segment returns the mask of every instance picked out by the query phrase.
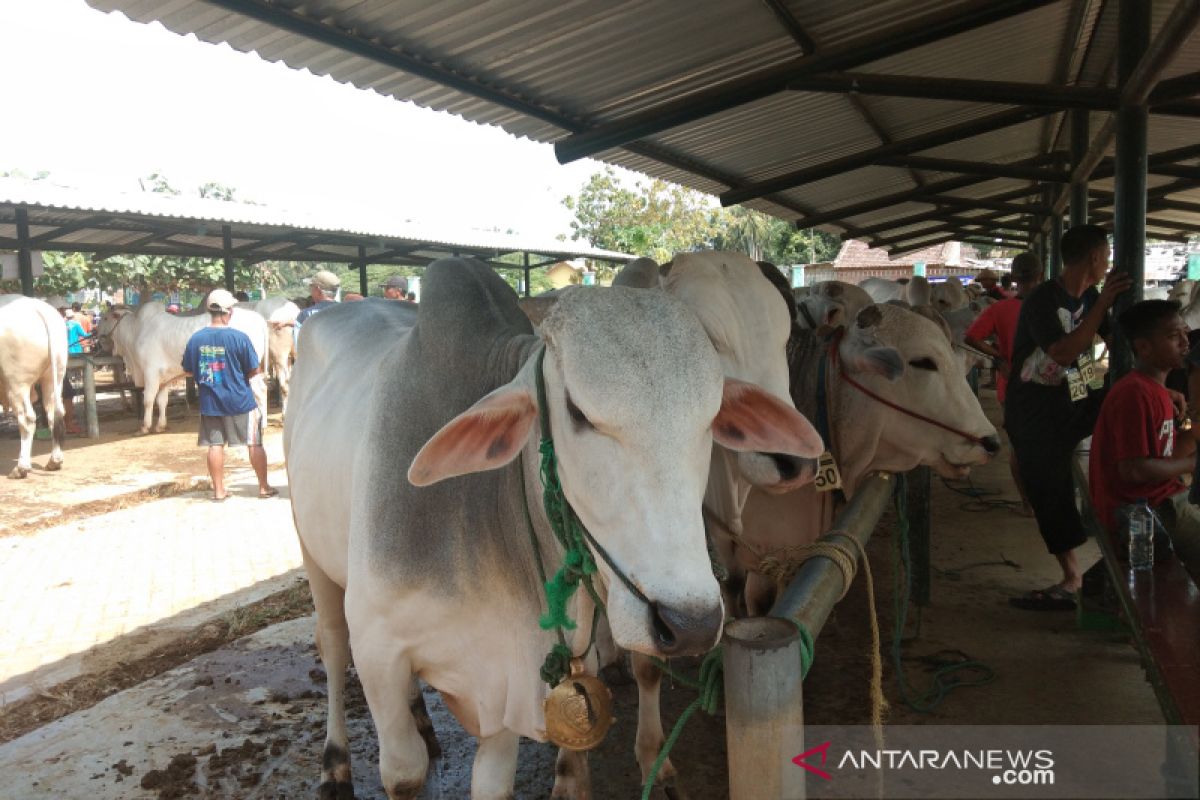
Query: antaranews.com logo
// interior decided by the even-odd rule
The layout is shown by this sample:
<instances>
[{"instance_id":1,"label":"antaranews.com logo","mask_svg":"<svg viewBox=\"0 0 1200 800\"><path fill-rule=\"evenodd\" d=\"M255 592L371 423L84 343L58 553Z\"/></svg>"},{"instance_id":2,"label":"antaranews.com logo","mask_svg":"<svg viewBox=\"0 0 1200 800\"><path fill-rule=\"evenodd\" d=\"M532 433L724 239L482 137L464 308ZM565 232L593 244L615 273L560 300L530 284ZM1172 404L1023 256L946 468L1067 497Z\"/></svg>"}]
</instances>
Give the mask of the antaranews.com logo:
<instances>
[{"instance_id":1,"label":"antaranews.com logo","mask_svg":"<svg viewBox=\"0 0 1200 800\"><path fill-rule=\"evenodd\" d=\"M851 770L858 773L868 769L893 772L901 770L942 770L975 771L991 775L992 785L1049 786L1055 783L1055 762L1052 750L966 749L899 749L849 750L842 752L835 768L839 771ZM794 757L792 763L825 780L832 780L832 774L824 769L832 742L826 741ZM810 759L819 759L820 766L811 763Z\"/></svg>"}]
</instances>

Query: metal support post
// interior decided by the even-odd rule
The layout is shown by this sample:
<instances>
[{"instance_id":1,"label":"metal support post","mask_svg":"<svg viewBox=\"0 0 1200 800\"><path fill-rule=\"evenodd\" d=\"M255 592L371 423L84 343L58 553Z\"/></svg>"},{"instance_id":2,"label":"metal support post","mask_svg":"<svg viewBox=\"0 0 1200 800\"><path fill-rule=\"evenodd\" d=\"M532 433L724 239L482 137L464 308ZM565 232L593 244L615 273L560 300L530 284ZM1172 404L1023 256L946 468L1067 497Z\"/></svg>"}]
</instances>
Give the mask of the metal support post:
<instances>
[{"instance_id":1,"label":"metal support post","mask_svg":"<svg viewBox=\"0 0 1200 800\"><path fill-rule=\"evenodd\" d=\"M29 235L28 212L27 207L19 206L16 210L16 219L18 250L18 268L22 294L29 297L34 295L33 277Z\"/></svg>"},{"instance_id":2,"label":"metal support post","mask_svg":"<svg viewBox=\"0 0 1200 800\"><path fill-rule=\"evenodd\" d=\"M95 384L95 366L91 356L84 355L83 373L86 421L87 425L87 436L92 439L99 438L99 431Z\"/></svg>"},{"instance_id":3,"label":"metal support post","mask_svg":"<svg viewBox=\"0 0 1200 800\"><path fill-rule=\"evenodd\" d=\"M910 557L912 584L912 599L917 606L926 607L931 604L931 556L930 552L931 530L931 467L919 466L908 472L907 489L907 503L909 527Z\"/></svg>"},{"instance_id":4,"label":"metal support post","mask_svg":"<svg viewBox=\"0 0 1200 800\"><path fill-rule=\"evenodd\" d=\"M360 273L360 279L359 283L360 289L360 293L365 299L369 294L366 249L365 245L358 245L358 266Z\"/></svg>"},{"instance_id":5,"label":"metal support post","mask_svg":"<svg viewBox=\"0 0 1200 800\"><path fill-rule=\"evenodd\" d=\"M1050 265L1049 276L1052 279L1061 273L1062 266L1061 257L1061 240L1063 233L1063 218L1061 214L1054 214L1051 218L1050 228L1048 236L1049 240L1049 261Z\"/></svg>"},{"instance_id":6,"label":"metal support post","mask_svg":"<svg viewBox=\"0 0 1200 800\"><path fill-rule=\"evenodd\" d=\"M795 626L783 619L766 617L736 620L725 627L724 682L730 800L754 800L768 797L783 800L804 800L806 770L796 767L790 760L804 751L802 684L799 671L801 660L799 636Z\"/></svg>"},{"instance_id":7,"label":"metal support post","mask_svg":"<svg viewBox=\"0 0 1200 800\"><path fill-rule=\"evenodd\" d=\"M1070 139L1072 172L1074 173L1087 155L1089 148L1089 111L1077 109L1070 112ZM1088 219L1088 181L1084 179L1072 183L1070 189L1070 227L1086 224Z\"/></svg>"},{"instance_id":8,"label":"metal support post","mask_svg":"<svg viewBox=\"0 0 1200 800\"><path fill-rule=\"evenodd\" d=\"M1116 113L1116 141L1114 213L1114 267L1128 273L1132 281L1131 289L1117 299L1113 311L1118 314L1143 298L1146 220L1147 142L1148 111L1145 105L1123 106ZM1118 84L1123 87L1137 68L1150 43L1151 4L1138 0L1120 0L1118 26L1121 33L1118 42ZM1132 366L1132 352L1117 327L1111 358L1114 379L1124 375Z\"/></svg>"},{"instance_id":9,"label":"metal support post","mask_svg":"<svg viewBox=\"0 0 1200 800\"><path fill-rule=\"evenodd\" d=\"M528 298L531 294L530 278L531 274L529 254L527 250L523 255L524 273L524 296Z\"/></svg>"},{"instance_id":10,"label":"metal support post","mask_svg":"<svg viewBox=\"0 0 1200 800\"><path fill-rule=\"evenodd\" d=\"M224 288L231 293L234 291L235 284L234 265L232 252L231 227L227 224L222 226L223 246L224 255L223 259L224 271Z\"/></svg>"}]
</instances>

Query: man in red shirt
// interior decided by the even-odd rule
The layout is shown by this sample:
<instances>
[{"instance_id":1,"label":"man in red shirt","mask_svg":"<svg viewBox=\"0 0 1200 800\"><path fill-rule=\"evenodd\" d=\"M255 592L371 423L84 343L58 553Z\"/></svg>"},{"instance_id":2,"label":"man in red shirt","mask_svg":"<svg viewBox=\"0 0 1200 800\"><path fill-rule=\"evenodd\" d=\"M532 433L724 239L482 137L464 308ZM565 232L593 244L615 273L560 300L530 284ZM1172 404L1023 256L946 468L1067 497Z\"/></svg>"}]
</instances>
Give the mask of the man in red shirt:
<instances>
[{"instance_id":1,"label":"man in red shirt","mask_svg":"<svg viewBox=\"0 0 1200 800\"><path fill-rule=\"evenodd\" d=\"M992 357L995 370L997 399L1003 409L1011 365L1014 339L1023 299L1043 281L1044 270L1040 261L1033 253L1021 253L1013 258L1009 271L1017 285L1016 295L994 303L987 307L965 332L965 344ZM1009 448L1010 471L1022 498L1022 515L1033 516L1018 469L1015 453Z\"/></svg>"},{"instance_id":2,"label":"man in red shirt","mask_svg":"<svg viewBox=\"0 0 1200 800\"><path fill-rule=\"evenodd\" d=\"M1093 505L1100 522L1111 531L1124 525L1118 512L1121 506L1146 499L1166 528L1182 560L1194 577L1197 572L1195 543L1200 542L1200 511L1189 503L1182 476L1192 472L1196 464L1195 442L1189 434L1177 435L1173 402L1164 384L1168 371L1183 368L1188 350L1187 326L1179 315L1180 305L1174 301L1152 300L1132 305L1117 320L1136 355L1134 368L1112 386L1104 401L1094 430L1089 463L1089 480Z\"/></svg>"}]
</instances>

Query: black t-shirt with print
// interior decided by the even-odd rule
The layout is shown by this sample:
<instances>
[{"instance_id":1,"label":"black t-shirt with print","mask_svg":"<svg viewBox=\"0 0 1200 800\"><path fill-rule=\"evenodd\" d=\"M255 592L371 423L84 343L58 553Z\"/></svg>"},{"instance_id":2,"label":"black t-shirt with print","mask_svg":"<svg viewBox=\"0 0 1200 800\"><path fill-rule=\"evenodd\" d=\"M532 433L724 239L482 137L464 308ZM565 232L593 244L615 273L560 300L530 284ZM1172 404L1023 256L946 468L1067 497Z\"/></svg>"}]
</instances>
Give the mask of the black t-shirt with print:
<instances>
[{"instance_id":1,"label":"black t-shirt with print","mask_svg":"<svg viewBox=\"0 0 1200 800\"><path fill-rule=\"evenodd\" d=\"M1088 288L1079 298L1071 296L1056 279L1038 286L1023 302L1014 338L1012 369L1005 407L1006 426L1014 436L1053 436L1069 423L1080 409L1070 398L1065 368L1053 361L1045 352L1056 342L1075 329L1099 299L1099 293L1095 287ZM1108 338L1109 322L1107 315L1098 330L1101 337Z\"/></svg>"}]
</instances>

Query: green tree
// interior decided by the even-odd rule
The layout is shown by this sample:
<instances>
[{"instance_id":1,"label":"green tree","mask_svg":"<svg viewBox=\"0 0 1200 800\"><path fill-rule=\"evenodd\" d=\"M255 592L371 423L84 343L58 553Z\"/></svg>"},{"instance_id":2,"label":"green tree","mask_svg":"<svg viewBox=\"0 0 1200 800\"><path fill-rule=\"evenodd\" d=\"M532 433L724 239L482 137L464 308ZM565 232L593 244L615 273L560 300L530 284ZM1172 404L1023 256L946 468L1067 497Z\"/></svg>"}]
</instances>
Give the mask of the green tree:
<instances>
[{"instance_id":1,"label":"green tree","mask_svg":"<svg viewBox=\"0 0 1200 800\"><path fill-rule=\"evenodd\" d=\"M745 207L719 208L712 199L698 192L659 180L637 181L631 188L622 184L614 170L607 168L592 175L576 196L565 198L563 204L576 215L571 224L574 239L584 239L594 246L653 258L661 263L681 252L707 248L727 249L746 253L752 258L782 265L833 260L841 244L836 236L820 231L798 231L788 222Z\"/></svg>"}]
</instances>

